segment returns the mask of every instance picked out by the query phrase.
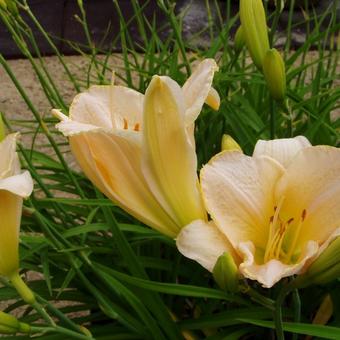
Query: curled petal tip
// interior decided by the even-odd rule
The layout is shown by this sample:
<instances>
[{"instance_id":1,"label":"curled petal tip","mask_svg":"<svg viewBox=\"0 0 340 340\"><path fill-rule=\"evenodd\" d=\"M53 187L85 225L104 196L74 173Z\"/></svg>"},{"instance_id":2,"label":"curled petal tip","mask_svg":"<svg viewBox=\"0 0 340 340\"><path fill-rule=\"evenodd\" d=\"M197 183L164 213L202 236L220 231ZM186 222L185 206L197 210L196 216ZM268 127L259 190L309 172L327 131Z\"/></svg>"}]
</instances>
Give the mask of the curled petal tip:
<instances>
[{"instance_id":1,"label":"curled petal tip","mask_svg":"<svg viewBox=\"0 0 340 340\"><path fill-rule=\"evenodd\" d=\"M57 118L61 121L66 121L70 120L70 118L63 114L60 110L56 109L52 109L51 112L53 116Z\"/></svg>"},{"instance_id":2,"label":"curled petal tip","mask_svg":"<svg viewBox=\"0 0 340 340\"><path fill-rule=\"evenodd\" d=\"M155 75L152 77L152 81L151 81L154 85L155 86L161 86L162 82L163 84L162 78L161 76Z\"/></svg>"}]
</instances>

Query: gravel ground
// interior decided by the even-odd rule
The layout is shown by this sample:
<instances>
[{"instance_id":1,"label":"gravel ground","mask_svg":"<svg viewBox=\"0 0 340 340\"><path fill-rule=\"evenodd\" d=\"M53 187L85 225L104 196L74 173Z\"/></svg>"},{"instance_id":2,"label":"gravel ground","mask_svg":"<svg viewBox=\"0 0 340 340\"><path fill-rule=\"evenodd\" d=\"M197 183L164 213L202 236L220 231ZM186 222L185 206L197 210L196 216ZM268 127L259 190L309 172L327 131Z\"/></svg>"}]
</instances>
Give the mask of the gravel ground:
<instances>
[{"instance_id":1,"label":"gravel ground","mask_svg":"<svg viewBox=\"0 0 340 340\"><path fill-rule=\"evenodd\" d=\"M30 99L42 116L50 115L51 107L28 60L19 59L7 61L11 68L20 83L25 90ZM0 112L3 112L9 119L33 119L32 114L3 68L0 68ZM67 78L63 68L56 57L45 57L47 67L62 96L66 103L70 103L76 92ZM88 59L80 56L66 56L65 60L71 72L78 79L85 79L88 65ZM111 67L119 71L124 66L120 55L113 55L109 63ZM315 53L312 52L308 58L315 59ZM119 79L116 78L119 84ZM340 73L340 64L339 71Z\"/></svg>"}]
</instances>

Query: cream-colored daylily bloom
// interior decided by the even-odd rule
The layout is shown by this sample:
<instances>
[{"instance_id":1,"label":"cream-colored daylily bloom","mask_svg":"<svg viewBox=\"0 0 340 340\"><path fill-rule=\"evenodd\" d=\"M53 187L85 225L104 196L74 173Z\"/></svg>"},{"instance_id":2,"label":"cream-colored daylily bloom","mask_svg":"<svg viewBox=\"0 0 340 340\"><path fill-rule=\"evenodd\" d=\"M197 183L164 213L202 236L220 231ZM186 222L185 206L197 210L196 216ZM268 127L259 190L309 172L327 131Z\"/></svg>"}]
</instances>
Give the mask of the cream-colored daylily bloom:
<instances>
[{"instance_id":1,"label":"cream-colored daylily bloom","mask_svg":"<svg viewBox=\"0 0 340 340\"><path fill-rule=\"evenodd\" d=\"M182 88L166 77L155 77L148 88L145 96L131 89L121 86L110 85L106 86L93 86L87 91L76 96L70 108L69 118L56 109L52 112L62 121L56 126L64 135L69 137L71 149L82 169L90 180L108 197L122 208L141 221L167 235L173 237L177 235L182 226L197 218L205 218L205 213L197 185L196 160L193 137L194 123L205 101L216 110L219 106L219 98L217 92L211 87L214 73L217 69L216 63L210 58L201 62ZM175 152L174 145L180 148ZM160 148L156 153L155 146Z\"/></svg>"},{"instance_id":2,"label":"cream-colored daylily bloom","mask_svg":"<svg viewBox=\"0 0 340 340\"><path fill-rule=\"evenodd\" d=\"M282 278L296 274L302 274L315 259L326 249L330 242L340 235L340 149L327 146L311 146L305 138L298 137L294 139L283 139L266 142L261 140L256 146L253 157L247 156L239 152L223 152L215 156L201 171L201 183L203 196L206 207L213 220L208 224L201 221L194 221L182 230L177 239L177 246L184 255L197 261L210 271L221 254L228 251L233 255L241 273L245 277L259 282L265 287L271 287Z\"/></svg>"},{"instance_id":3,"label":"cream-colored daylily bloom","mask_svg":"<svg viewBox=\"0 0 340 340\"><path fill-rule=\"evenodd\" d=\"M19 257L18 250L20 223L21 219L23 198L28 197L31 193L33 189L33 181L28 171L21 172L19 160L16 150L16 140L19 134L9 134L0 144L0 152L1 156L0 167L0 251L0 275L2 275L10 277L18 271L19 265Z\"/></svg>"}]
</instances>

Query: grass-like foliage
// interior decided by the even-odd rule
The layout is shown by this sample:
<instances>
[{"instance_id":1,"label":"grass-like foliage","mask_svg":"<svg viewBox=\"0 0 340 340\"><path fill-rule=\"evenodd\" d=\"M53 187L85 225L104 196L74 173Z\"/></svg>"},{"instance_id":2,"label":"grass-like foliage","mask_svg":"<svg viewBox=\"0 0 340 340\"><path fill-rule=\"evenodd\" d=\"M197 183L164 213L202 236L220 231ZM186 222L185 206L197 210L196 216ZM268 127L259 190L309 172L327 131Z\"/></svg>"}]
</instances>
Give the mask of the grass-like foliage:
<instances>
[{"instance_id":1,"label":"grass-like foliage","mask_svg":"<svg viewBox=\"0 0 340 340\"><path fill-rule=\"evenodd\" d=\"M33 324L32 333L44 339L92 339L91 335L77 326L82 325L89 329L94 339L243 339L269 339L275 335L275 311L282 306L282 326L288 338L295 339L309 335L317 338L340 339L340 281L336 280L325 286L316 286L291 292L282 302L280 296L282 281L269 290L251 282L244 282L242 292L232 294L220 290L209 273L198 264L183 257L176 248L175 241L140 223L103 196L82 173L69 166L70 152L67 140L58 133L54 127L57 121L49 112L39 112L6 59L0 54L0 63L10 77L33 115L28 121L11 121L11 112L3 112L8 131L21 130L35 140L38 135L46 138L46 152L19 143L18 148L23 166L29 170L35 182L35 192L25 201L21 229L20 253L22 273L27 272L28 284L47 311L56 321L57 327L48 325L37 312L28 308L5 279L0 290L0 301L5 302L3 310L10 313L17 311L21 321ZM220 151L222 134L230 134L240 145L246 154L251 154L257 140L305 135L313 144L337 145L339 141L339 107L340 90L336 85L340 50L337 41L340 26L336 19L336 2L320 15L307 2L298 9L304 16L304 22L293 22L293 0L286 5L289 16L285 34L286 41L281 50L287 70L287 101L283 109L271 100L263 75L253 65L246 50L236 53L233 47L233 33L238 25L238 17L229 17L231 1L206 1L208 22L205 30L185 40L182 34L182 23L186 8L177 16L172 2L158 0L157 5L163 21L143 15L148 2L133 0L134 16L126 21L120 9L120 1L113 0L112 5L116 10L120 31L110 48L120 45L122 65L114 70L121 83L143 93L154 74L168 75L182 84L190 73L193 61L209 57L216 60L220 68L214 79L214 86L221 96L221 108L215 112L205 106L196 123L196 148L200 167ZM35 27L54 51L64 69L66 79L78 93L92 84L109 84L112 72L111 51L93 43L82 1L78 1L81 15L77 18L88 40L86 46L66 41L86 61L88 72L80 77L72 73L63 55L59 52L52 39L36 19L25 0L17 0L18 13L0 9L0 19L10 32L14 41L22 53L30 62L50 106L67 112L69 106L49 72L28 22ZM295 25L306 30L306 39L300 47L291 50L291 38ZM319 325L312 323L320 307L330 297L334 308L318 317ZM271 36L277 41L276 28L280 10L268 13L272 25ZM203 48L194 43L200 35L210 36L210 43ZM129 26L134 24L141 38L137 41L130 36ZM7 339L24 339L30 336L18 335ZM213 11L217 13L217 20L211 20Z\"/></svg>"}]
</instances>

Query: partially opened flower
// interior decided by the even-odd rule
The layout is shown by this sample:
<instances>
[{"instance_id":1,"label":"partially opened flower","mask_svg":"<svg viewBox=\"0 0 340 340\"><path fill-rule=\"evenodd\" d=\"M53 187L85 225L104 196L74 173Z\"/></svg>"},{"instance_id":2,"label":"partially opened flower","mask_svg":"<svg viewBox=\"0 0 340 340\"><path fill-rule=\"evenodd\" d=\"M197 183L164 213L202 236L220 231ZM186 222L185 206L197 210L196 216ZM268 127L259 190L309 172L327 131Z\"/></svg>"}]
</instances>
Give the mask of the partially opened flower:
<instances>
[{"instance_id":1,"label":"partially opened flower","mask_svg":"<svg viewBox=\"0 0 340 340\"><path fill-rule=\"evenodd\" d=\"M52 112L62 120L56 127L65 135L69 137L71 149L82 169L92 182L108 197L136 218L165 234L173 237L177 235L181 227L193 220L199 218L205 219L205 212L199 192L196 171L196 157L193 137L194 123L205 101L216 110L219 106L219 97L215 90L211 88L214 73L217 69L216 63L211 58L200 63L195 71L182 88L168 77L154 77L147 90L145 96L131 89L121 86L93 86L87 91L76 96L70 108L69 118L56 110Z\"/></svg>"},{"instance_id":2,"label":"partially opened flower","mask_svg":"<svg viewBox=\"0 0 340 340\"><path fill-rule=\"evenodd\" d=\"M0 152L1 156L0 167L0 232L0 275L11 277L17 273L19 268L19 257L18 250L20 223L21 219L23 198L28 197L31 193L33 189L33 184L32 179L28 171L21 172L19 160L16 151L16 141L18 134L9 134L4 140L0 142Z\"/></svg>"},{"instance_id":3,"label":"partially opened flower","mask_svg":"<svg viewBox=\"0 0 340 340\"><path fill-rule=\"evenodd\" d=\"M230 252L244 277L260 282L265 287L271 287L283 277L303 273L308 267L328 246L340 233L340 150L334 147L324 146L312 147L305 137L298 137L291 139L261 141L256 145L253 158L236 151L225 151L215 156L201 171L201 182L204 201L207 209L213 221L207 223L199 220L193 222L183 229L177 240L178 248L184 255L197 261L211 272L218 257L224 252Z\"/></svg>"}]
</instances>

